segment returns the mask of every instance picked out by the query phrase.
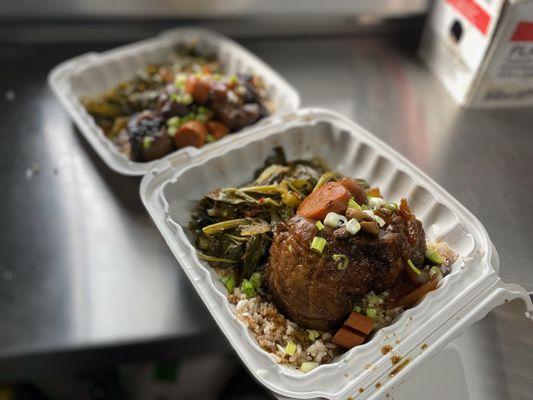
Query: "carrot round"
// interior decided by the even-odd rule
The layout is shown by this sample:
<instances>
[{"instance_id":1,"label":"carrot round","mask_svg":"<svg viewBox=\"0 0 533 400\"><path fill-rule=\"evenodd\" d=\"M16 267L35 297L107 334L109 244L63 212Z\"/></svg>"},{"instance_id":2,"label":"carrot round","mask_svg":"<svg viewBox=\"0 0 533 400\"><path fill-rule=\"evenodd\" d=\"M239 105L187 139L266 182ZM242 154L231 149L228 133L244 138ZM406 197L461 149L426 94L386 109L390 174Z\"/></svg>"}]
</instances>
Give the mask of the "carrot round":
<instances>
[{"instance_id":1,"label":"carrot round","mask_svg":"<svg viewBox=\"0 0 533 400\"><path fill-rule=\"evenodd\" d=\"M367 204L367 198L365 190L358 182L351 178L347 177L342 177L338 182L346 188L350 192L354 199L358 204Z\"/></svg>"},{"instance_id":2,"label":"carrot round","mask_svg":"<svg viewBox=\"0 0 533 400\"><path fill-rule=\"evenodd\" d=\"M185 92L191 94L196 102L200 104L205 104L208 100L210 88L209 84L201 79L191 74L187 79L185 86Z\"/></svg>"},{"instance_id":3,"label":"carrot round","mask_svg":"<svg viewBox=\"0 0 533 400\"><path fill-rule=\"evenodd\" d=\"M179 148L183 147L190 146L200 147L204 145L207 134L207 130L204 124L199 121L194 120L185 123L181 126L174 136L174 141L175 145Z\"/></svg>"},{"instance_id":4,"label":"carrot round","mask_svg":"<svg viewBox=\"0 0 533 400\"><path fill-rule=\"evenodd\" d=\"M226 125L218 121L213 120L206 122L206 125L207 129L212 136L217 140L228 134L230 130L229 129Z\"/></svg>"},{"instance_id":5,"label":"carrot round","mask_svg":"<svg viewBox=\"0 0 533 400\"><path fill-rule=\"evenodd\" d=\"M304 199L298 208L297 214L304 217L317 220L322 220L330 212L335 212L343 215L347 208L348 202L351 196L350 192L344 186L339 183L333 182L328 182L317 189Z\"/></svg>"},{"instance_id":6,"label":"carrot round","mask_svg":"<svg viewBox=\"0 0 533 400\"><path fill-rule=\"evenodd\" d=\"M400 299L394 302L388 306L389 309L399 307L409 307L411 306L420 300L428 293L436 289L439 281L438 277L436 277L406 295Z\"/></svg>"}]
</instances>

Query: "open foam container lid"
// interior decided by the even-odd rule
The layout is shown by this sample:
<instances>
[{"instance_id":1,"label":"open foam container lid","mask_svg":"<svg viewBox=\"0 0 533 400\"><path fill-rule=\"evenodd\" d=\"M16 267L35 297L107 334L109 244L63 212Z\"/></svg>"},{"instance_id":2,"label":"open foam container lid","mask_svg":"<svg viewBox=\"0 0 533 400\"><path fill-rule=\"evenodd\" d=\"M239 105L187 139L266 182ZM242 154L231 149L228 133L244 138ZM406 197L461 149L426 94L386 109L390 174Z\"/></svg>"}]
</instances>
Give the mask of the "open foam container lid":
<instances>
[{"instance_id":1,"label":"open foam container lid","mask_svg":"<svg viewBox=\"0 0 533 400\"><path fill-rule=\"evenodd\" d=\"M243 47L232 40L217 33L203 29L185 27L166 31L155 37L99 53L87 53L65 61L56 66L48 75L49 86L67 111L82 134L106 164L116 172L126 175L143 175L160 160L145 162L136 162L129 159L116 148L80 102L81 97L98 95L110 89L122 81L132 78L136 72L150 64L167 61L177 44L194 42L202 50L215 53L223 66L224 72L228 74L241 73L252 73L261 77L265 83L271 100L275 106L275 110L271 116L262 119L251 126L268 125L272 117L286 113L299 107L300 99L294 88L269 66ZM230 141L237 135L247 134L249 127L227 136L217 142L223 143ZM207 144L195 151L204 151L213 144ZM190 150L179 149L172 154Z\"/></svg>"},{"instance_id":2,"label":"open foam container lid","mask_svg":"<svg viewBox=\"0 0 533 400\"><path fill-rule=\"evenodd\" d=\"M247 135L236 136L231 141L215 143L203 152L184 150L159 161L142 179L140 191L143 202L176 258L227 339L256 379L278 395L294 398L365 399L377 398L415 372L423 363L436 354L474 322L481 319L493 308L512 299L521 299L527 307L526 317L533 318L533 306L527 292L518 285L503 283L498 276L499 261L497 252L480 222L446 191L397 152L350 120L334 112L320 109L301 109L272 119L267 126L252 128ZM406 197L413 211L422 222L428 239L445 241L458 253L459 259L453 265L452 273L444 278L437 290L428 294L420 304L404 312L393 324L378 331L370 341L305 374L291 368L277 364L274 358L259 347L244 324L237 320L226 297L226 291L213 270L198 258L187 228L191 213L198 200L206 193L218 187L239 186L251 180L256 169L260 168L275 146L282 146L289 160L319 156L325 159L331 168L349 176L367 179L373 186L379 186L385 198L391 201ZM380 350L387 344L394 350L385 356ZM391 354L402 359L396 364L391 363Z\"/></svg>"}]
</instances>

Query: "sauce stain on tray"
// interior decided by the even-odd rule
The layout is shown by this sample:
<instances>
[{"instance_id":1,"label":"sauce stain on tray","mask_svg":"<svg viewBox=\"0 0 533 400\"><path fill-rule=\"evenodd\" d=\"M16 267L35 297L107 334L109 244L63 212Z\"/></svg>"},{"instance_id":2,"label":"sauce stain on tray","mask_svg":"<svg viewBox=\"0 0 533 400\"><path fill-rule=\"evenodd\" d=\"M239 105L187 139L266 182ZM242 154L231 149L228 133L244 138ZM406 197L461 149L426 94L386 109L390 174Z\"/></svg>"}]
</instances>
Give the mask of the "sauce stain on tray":
<instances>
[{"instance_id":1,"label":"sauce stain on tray","mask_svg":"<svg viewBox=\"0 0 533 400\"><path fill-rule=\"evenodd\" d=\"M399 373L410 361L410 359L405 359L402 363L395 367L390 373L390 377L393 377Z\"/></svg>"}]
</instances>

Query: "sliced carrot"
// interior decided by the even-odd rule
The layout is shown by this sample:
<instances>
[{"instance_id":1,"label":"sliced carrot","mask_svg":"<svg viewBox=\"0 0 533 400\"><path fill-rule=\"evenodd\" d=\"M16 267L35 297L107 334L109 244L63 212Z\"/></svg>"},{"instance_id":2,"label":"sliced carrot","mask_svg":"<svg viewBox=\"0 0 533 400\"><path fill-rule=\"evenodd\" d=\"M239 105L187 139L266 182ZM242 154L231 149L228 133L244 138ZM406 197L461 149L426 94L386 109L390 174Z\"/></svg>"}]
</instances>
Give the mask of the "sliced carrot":
<instances>
[{"instance_id":1,"label":"sliced carrot","mask_svg":"<svg viewBox=\"0 0 533 400\"><path fill-rule=\"evenodd\" d=\"M208 132L204 124L199 121L194 120L185 123L181 126L174 136L174 141L175 145L179 148L189 146L201 147L205 144L205 140Z\"/></svg>"},{"instance_id":2,"label":"sliced carrot","mask_svg":"<svg viewBox=\"0 0 533 400\"><path fill-rule=\"evenodd\" d=\"M344 325L362 333L368 335L374 328L374 321L370 318L362 315L356 312L352 312L349 317L345 322Z\"/></svg>"},{"instance_id":3,"label":"sliced carrot","mask_svg":"<svg viewBox=\"0 0 533 400\"><path fill-rule=\"evenodd\" d=\"M206 122L206 125L207 129L212 136L217 140L228 134L230 130L226 125L218 121L213 120Z\"/></svg>"},{"instance_id":4,"label":"sliced carrot","mask_svg":"<svg viewBox=\"0 0 533 400\"><path fill-rule=\"evenodd\" d=\"M341 184L334 182L328 182L317 189L304 199L298 208L297 214L304 217L317 220L322 220L330 212L335 212L343 215L347 208L348 202L351 196L350 192Z\"/></svg>"},{"instance_id":5,"label":"sliced carrot","mask_svg":"<svg viewBox=\"0 0 533 400\"><path fill-rule=\"evenodd\" d=\"M191 74L187 79L185 86L185 92L191 94L196 102L200 104L205 104L207 101L209 96L210 88L209 84L203 80Z\"/></svg>"},{"instance_id":6,"label":"sliced carrot","mask_svg":"<svg viewBox=\"0 0 533 400\"><path fill-rule=\"evenodd\" d=\"M426 294L434 290L438 287L439 277L434 278L398 300L391 303L388 306L389 309L399 307L409 307L421 300Z\"/></svg>"},{"instance_id":7,"label":"sliced carrot","mask_svg":"<svg viewBox=\"0 0 533 400\"><path fill-rule=\"evenodd\" d=\"M356 346L361 345L366 340L366 336L345 326L341 327L332 338L332 343L333 343L344 348L352 348Z\"/></svg>"},{"instance_id":8,"label":"sliced carrot","mask_svg":"<svg viewBox=\"0 0 533 400\"><path fill-rule=\"evenodd\" d=\"M358 182L351 178L347 177L342 177L338 182L346 188L350 192L354 199L358 204L367 204L367 198L366 193L364 189Z\"/></svg>"}]
</instances>

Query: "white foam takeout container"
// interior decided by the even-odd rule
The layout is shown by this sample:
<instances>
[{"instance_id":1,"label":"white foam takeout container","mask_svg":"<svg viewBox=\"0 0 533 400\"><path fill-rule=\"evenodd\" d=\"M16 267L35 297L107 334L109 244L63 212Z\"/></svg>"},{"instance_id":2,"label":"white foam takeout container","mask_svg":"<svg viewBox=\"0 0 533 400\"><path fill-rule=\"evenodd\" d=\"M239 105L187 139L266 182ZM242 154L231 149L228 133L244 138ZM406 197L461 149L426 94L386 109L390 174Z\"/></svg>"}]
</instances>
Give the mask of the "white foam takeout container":
<instances>
[{"instance_id":1,"label":"white foam takeout container","mask_svg":"<svg viewBox=\"0 0 533 400\"><path fill-rule=\"evenodd\" d=\"M167 61L176 44L196 42L200 50L211 51L218 55L226 74L243 73L253 73L263 78L275 108L274 114L261 120L253 126L269 124L271 117L297 109L300 103L299 94L279 74L250 52L230 39L211 31L194 28L179 28L162 33L154 38L141 41L100 53L87 53L63 62L55 67L48 76L49 85L59 100L66 109L83 135L107 165L116 172L127 175L143 175L159 161L143 162L132 161L118 151L114 145L106 136L80 102L80 97L99 95L121 82L131 78L141 69L152 63ZM228 135L219 142L230 142L236 135L250 131L249 127L234 134ZM208 149L212 144L207 144L200 149L187 149L189 153L195 151L201 152Z\"/></svg>"},{"instance_id":2,"label":"white foam takeout container","mask_svg":"<svg viewBox=\"0 0 533 400\"><path fill-rule=\"evenodd\" d=\"M144 203L175 256L222 331L244 363L259 382L279 395L293 398L364 399L380 398L415 372L424 362L444 348L453 338L458 336L472 323L483 318L493 307L515 298L522 299L527 307L526 316L533 317L533 306L527 293L518 285L503 283L498 276L499 261L497 253L481 223L447 192L394 150L350 120L331 111L316 109L301 109L276 120L266 127L256 129L252 134L238 137L230 143L215 144L201 154L181 152L161 161L143 178L140 191ZM437 290L428 294L420 304L404 313L391 326L381 329L368 343L354 348L335 359L331 364L323 365L306 374L295 369L277 364L274 358L258 346L245 326L237 320L226 297L226 290L212 269L198 258L187 227L192 209L204 194L218 187L239 186L251 180L256 169L260 168L275 146L282 146L289 160L322 156L331 168L349 176L367 179L372 185L379 186L385 198L396 202L405 196L416 215L423 223L428 239L446 241L459 255L451 274L444 278ZM392 353L383 355L381 349L387 344L393 347ZM390 361L393 354L402 358L396 366Z\"/></svg>"}]
</instances>

